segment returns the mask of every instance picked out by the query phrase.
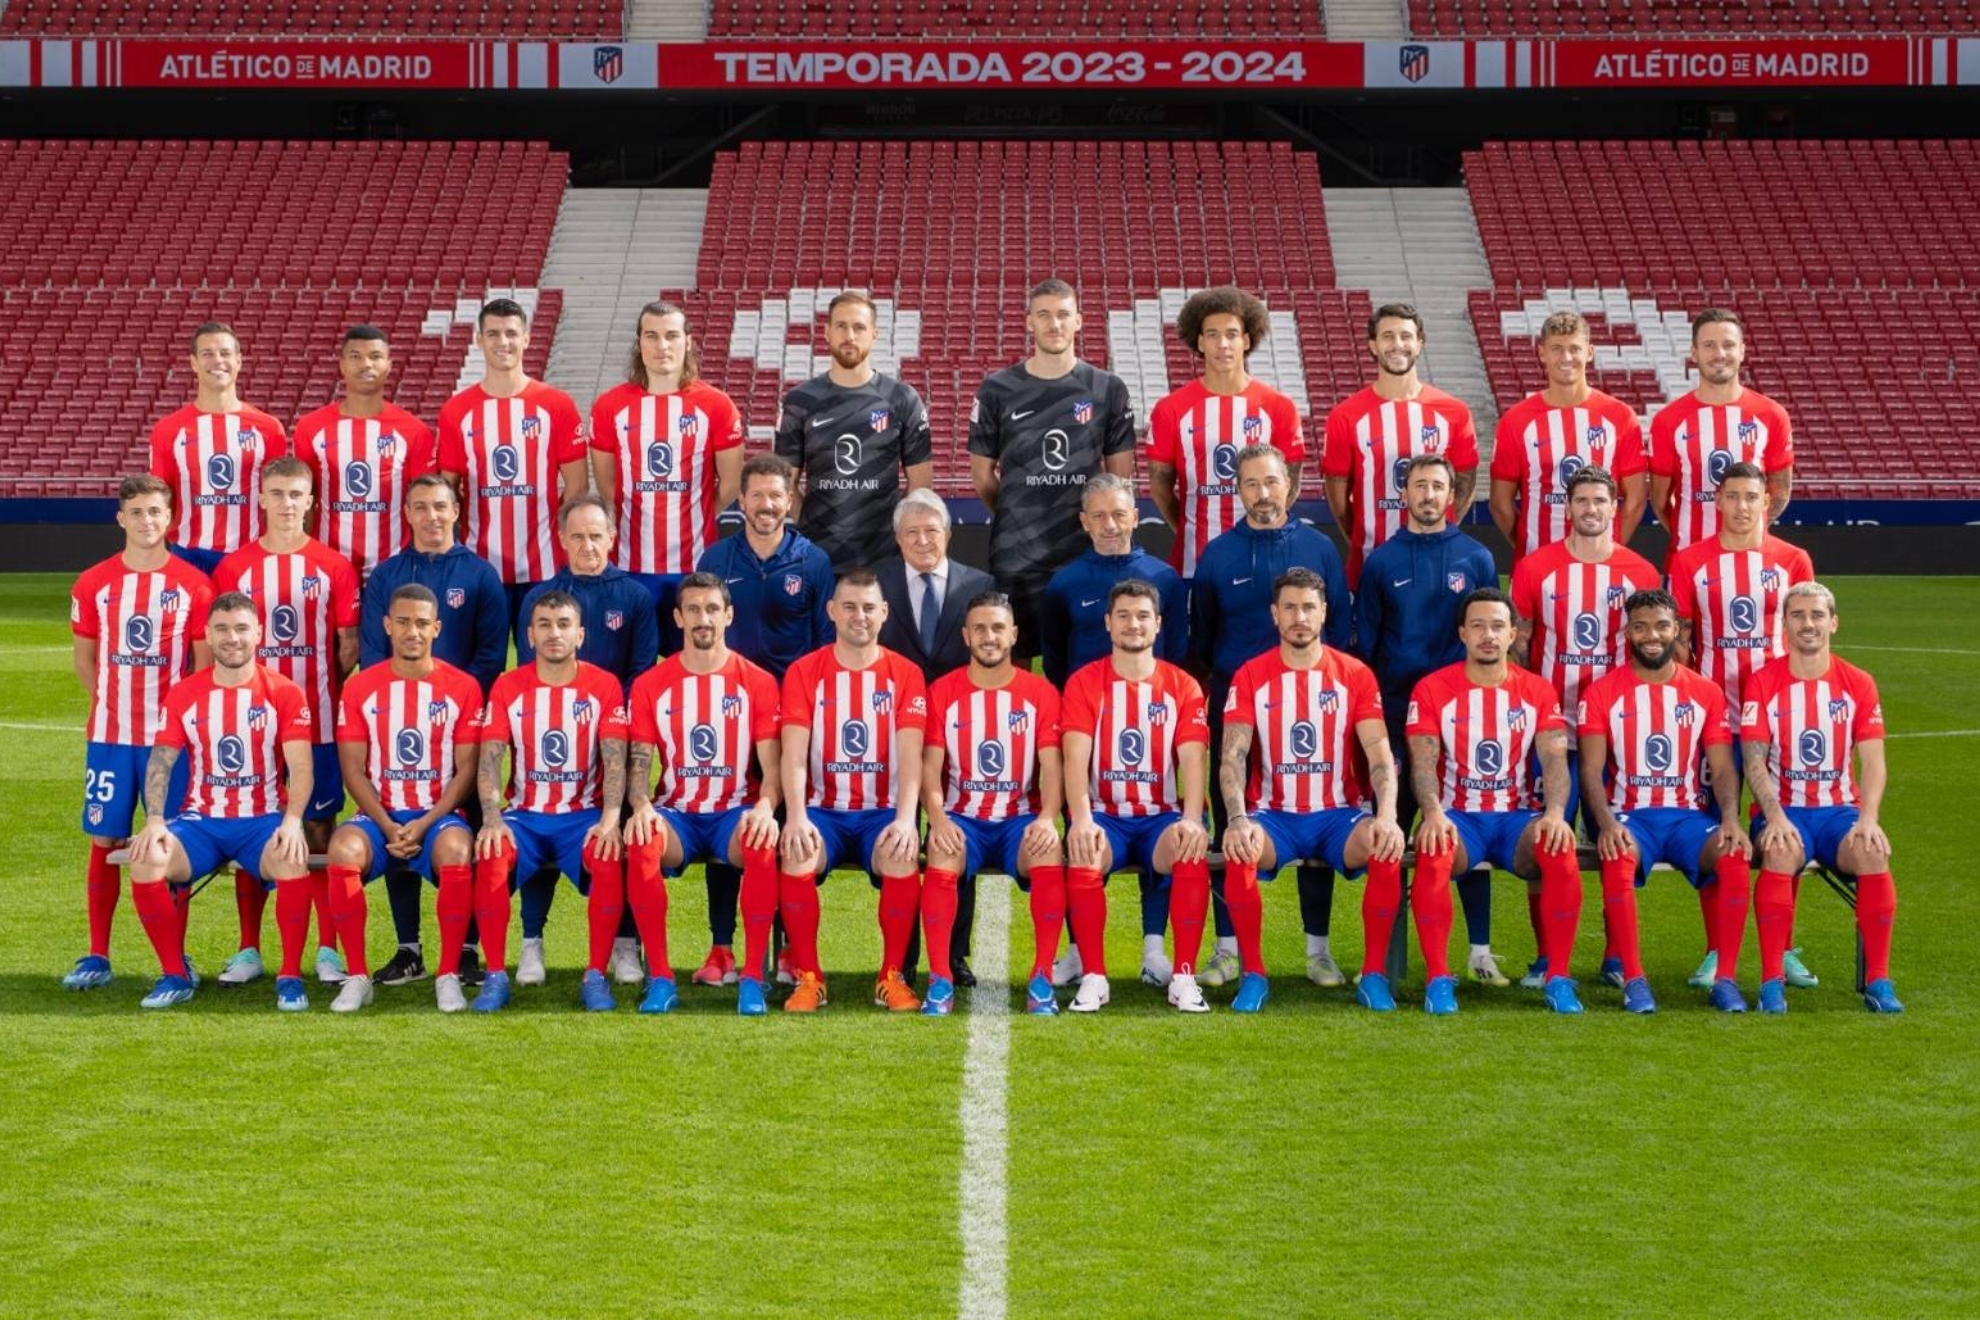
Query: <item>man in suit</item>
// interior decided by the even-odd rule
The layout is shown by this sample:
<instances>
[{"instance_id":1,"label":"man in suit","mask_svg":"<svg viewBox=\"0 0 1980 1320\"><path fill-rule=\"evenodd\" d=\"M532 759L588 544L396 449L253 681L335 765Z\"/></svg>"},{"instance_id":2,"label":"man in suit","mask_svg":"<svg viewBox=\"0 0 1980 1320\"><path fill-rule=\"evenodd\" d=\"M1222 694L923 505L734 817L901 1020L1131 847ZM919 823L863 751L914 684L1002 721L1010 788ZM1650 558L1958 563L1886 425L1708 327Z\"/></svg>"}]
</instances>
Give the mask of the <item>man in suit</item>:
<instances>
[{"instance_id":1,"label":"man in suit","mask_svg":"<svg viewBox=\"0 0 1980 1320\"><path fill-rule=\"evenodd\" d=\"M970 656L961 630L971 599L997 588L990 575L950 559L951 519L945 501L928 489L916 489L903 496L892 514L899 555L874 566L888 610L879 638L880 645L918 664L927 682L968 664ZM966 961L973 924L975 884L973 875L959 881L958 910L951 937L951 958L956 986L969 987L976 981ZM914 967L919 950L910 947L906 968Z\"/></svg>"}]
</instances>

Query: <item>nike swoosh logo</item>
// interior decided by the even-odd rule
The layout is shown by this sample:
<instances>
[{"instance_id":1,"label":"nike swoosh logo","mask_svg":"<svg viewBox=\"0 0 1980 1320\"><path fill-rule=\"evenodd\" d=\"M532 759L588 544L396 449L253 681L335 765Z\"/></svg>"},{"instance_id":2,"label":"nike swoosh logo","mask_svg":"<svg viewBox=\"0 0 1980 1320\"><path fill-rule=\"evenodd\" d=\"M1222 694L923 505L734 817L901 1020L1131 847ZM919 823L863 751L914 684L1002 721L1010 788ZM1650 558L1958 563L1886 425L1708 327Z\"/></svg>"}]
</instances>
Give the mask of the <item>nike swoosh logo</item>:
<instances>
[{"instance_id":1,"label":"nike swoosh logo","mask_svg":"<svg viewBox=\"0 0 1980 1320\"><path fill-rule=\"evenodd\" d=\"M1233 579L1231 585L1236 586L1243 585L1253 580L1250 576Z\"/></svg>"},{"instance_id":2,"label":"nike swoosh logo","mask_svg":"<svg viewBox=\"0 0 1980 1320\"><path fill-rule=\"evenodd\" d=\"M1011 415L1011 420L1015 421L1020 420L1033 414L1036 410L1029 410L1020 412L1014 411Z\"/></svg>"},{"instance_id":3,"label":"nike swoosh logo","mask_svg":"<svg viewBox=\"0 0 1980 1320\"><path fill-rule=\"evenodd\" d=\"M1397 580L1392 582L1392 586L1397 588L1408 585L1413 579L1404 579L1402 580Z\"/></svg>"},{"instance_id":4,"label":"nike swoosh logo","mask_svg":"<svg viewBox=\"0 0 1980 1320\"><path fill-rule=\"evenodd\" d=\"M1088 608L1096 604L1100 603L1102 598L1097 598L1089 600L1082 598L1081 605L1082 608Z\"/></svg>"},{"instance_id":5,"label":"nike swoosh logo","mask_svg":"<svg viewBox=\"0 0 1980 1320\"><path fill-rule=\"evenodd\" d=\"M729 585L736 585L746 580L742 578L729 578L724 581Z\"/></svg>"},{"instance_id":6,"label":"nike swoosh logo","mask_svg":"<svg viewBox=\"0 0 1980 1320\"><path fill-rule=\"evenodd\" d=\"M811 428L816 429L831 424L834 419L828 418L813 418L808 420L808 424Z\"/></svg>"}]
</instances>

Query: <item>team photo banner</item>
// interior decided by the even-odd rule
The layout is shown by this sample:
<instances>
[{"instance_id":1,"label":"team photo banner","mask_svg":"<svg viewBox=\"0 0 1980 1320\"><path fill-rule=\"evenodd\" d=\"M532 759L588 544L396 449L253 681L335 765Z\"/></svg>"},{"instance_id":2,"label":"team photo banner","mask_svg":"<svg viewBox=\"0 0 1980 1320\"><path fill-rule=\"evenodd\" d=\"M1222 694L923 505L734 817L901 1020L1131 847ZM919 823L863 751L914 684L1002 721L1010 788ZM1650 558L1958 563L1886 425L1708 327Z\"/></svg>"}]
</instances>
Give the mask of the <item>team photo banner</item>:
<instances>
[{"instance_id":1,"label":"team photo banner","mask_svg":"<svg viewBox=\"0 0 1980 1320\"><path fill-rule=\"evenodd\" d=\"M1383 90L1618 89L1763 89L1980 85L1980 37L1821 39L1462 41L1127 41L565 43L404 40L20 40L0 42L0 87L225 90L554 90L629 92L807 93L956 91L977 94Z\"/></svg>"}]
</instances>

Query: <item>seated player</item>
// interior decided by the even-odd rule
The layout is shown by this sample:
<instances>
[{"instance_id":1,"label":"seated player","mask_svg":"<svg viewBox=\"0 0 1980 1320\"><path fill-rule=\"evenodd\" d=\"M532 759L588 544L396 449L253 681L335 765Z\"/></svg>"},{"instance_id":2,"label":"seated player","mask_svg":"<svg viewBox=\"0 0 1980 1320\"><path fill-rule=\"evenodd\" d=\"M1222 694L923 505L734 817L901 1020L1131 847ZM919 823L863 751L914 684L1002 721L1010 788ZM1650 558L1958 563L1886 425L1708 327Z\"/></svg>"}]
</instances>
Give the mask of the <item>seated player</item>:
<instances>
[{"instance_id":1,"label":"seated player","mask_svg":"<svg viewBox=\"0 0 1980 1320\"><path fill-rule=\"evenodd\" d=\"M1460 608L1459 631L1467 658L1420 679L1410 701L1407 732L1421 818L1416 839L1417 869L1411 898L1427 971L1425 1011L1435 1014L1456 1013L1455 980L1448 972L1448 942L1452 917L1448 878L1484 861L1539 885L1543 956L1552 970L1543 988L1550 1008L1559 1013L1582 1012L1568 966L1583 897L1573 828L1568 822L1567 723L1554 688L1539 676L1508 661L1517 626L1509 600L1496 586L1469 592ZM1530 781L1529 758L1536 748L1541 768L1540 794Z\"/></svg>"},{"instance_id":2,"label":"seated player","mask_svg":"<svg viewBox=\"0 0 1980 1320\"><path fill-rule=\"evenodd\" d=\"M1643 885L1653 865L1662 862L1680 871L1698 889L1715 873L1721 895L1739 895L1740 928L1729 930L1715 920L1711 937L1720 955L1743 934L1751 842L1739 818L1740 781L1733 771L1726 703L1718 685L1676 662L1680 626L1676 606L1668 592L1651 588L1633 593L1625 602L1628 662L1584 689L1578 713L1583 801L1596 823L1605 916L1611 944L1624 966L1623 1008L1631 1013L1650 1014L1657 1008L1641 962L1634 889ZM1735 983L1721 978L1712 988L1711 1003L1725 1012L1745 1011ZM1706 799L1706 771L1718 818L1698 805Z\"/></svg>"},{"instance_id":3,"label":"seated player","mask_svg":"<svg viewBox=\"0 0 1980 1320\"><path fill-rule=\"evenodd\" d=\"M914 1012L922 1005L901 974L920 899L918 816L922 753L927 710L923 679L916 665L877 643L888 610L878 580L870 570L854 569L840 576L827 610L838 640L795 661L785 678L781 696L782 766L787 819L781 842L779 905L798 982L783 1006L786 1012L815 1012L828 1003L818 948L820 911L817 889L830 869L846 862L864 866L880 890L879 915L884 954L875 989L875 1004L894 1012Z\"/></svg>"},{"instance_id":4,"label":"seated player","mask_svg":"<svg viewBox=\"0 0 1980 1320\"><path fill-rule=\"evenodd\" d=\"M1174 944L1168 1001L1182 1012L1201 1013L1210 1009L1195 978L1209 903L1208 835L1204 821L1208 727L1202 690L1193 677L1153 655L1162 624L1158 591L1150 584L1132 578L1111 588L1107 624L1114 651L1073 674L1062 702L1062 745L1067 803L1067 911L1084 966L1071 1011L1096 1013L1110 1001L1105 955L1106 879L1116 868L1134 866L1167 879Z\"/></svg>"},{"instance_id":5,"label":"seated player","mask_svg":"<svg viewBox=\"0 0 1980 1320\"><path fill-rule=\"evenodd\" d=\"M1808 858L1856 878L1856 920L1864 948L1863 1002L1873 1013L1903 1012L1888 973L1896 892L1890 869L1891 846L1878 821L1887 778L1884 749L1885 725L1875 682L1867 673L1831 654L1831 639L1839 624L1832 592L1817 582L1804 582L1786 590L1784 628L1788 655L1767 665L1747 682L1741 714L1741 741L1746 777L1755 797L1754 825L1761 866L1754 902L1762 963L1759 1008L1762 1013L1785 1013L1785 960L1792 939L1797 878ZM1722 948L1718 976L1731 980L1736 970ZM1852 750L1860 771L1860 782L1852 776ZM1722 896L1722 919L1734 919Z\"/></svg>"},{"instance_id":6,"label":"seated player","mask_svg":"<svg viewBox=\"0 0 1980 1320\"><path fill-rule=\"evenodd\" d=\"M476 728L481 748L478 776L484 823L476 839L473 904L486 967L484 981L470 1007L477 1012L499 1012L512 996L506 961L512 887L544 868L554 868L589 898L589 949L581 999L588 1010L609 1010L615 1005L605 971L625 905L620 822L629 728L622 687L608 672L577 659L584 633L578 601L553 590L534 600L528 625L535 659L497 679ZM506 791L501 771L504 753L514 753Z\"/></svg>"},{"instance_id":7,"label":"seated player","mask_svg":"<svg viewBox=\"0 0 1980 1320\"><path fill-rule=\"evenodd\" d=\"M745 958L740 970L731 957L723 970L738 983L738 1012L749 1017L767 1012L762 974L777 908L777 812L781 804L780 747L777 685L767 672L727 648L726 637L734 606L721 576L693 572L673 587L675 624L683 633L686 649L637 678L631 691L630 808L625 828L628 899L652 973L639 1011L665 1014L679 1002L665 939L668 899L665 881L693 862L726 861L742 870L741 906L745 919ZM652 767L657 752L661 770L658 804L654 798Z\"/></svg>"},{"instance_id":8,"label":"seated player","mask_svg":"<svg viewBox=\"0 0 1980 1320\"><path fill-rule=\"evenodd\" d=\"M1239 946L1242 975L1232 1010L1257 1013L1270 993L1262 951L1262 901L1257 882L1274 878L1282 865L1323 858L1340 875L1369 875L1362 906L1366 947L1356 1001L1379 1012L1395 1008L1382 963L1401 901L1401 863L1406 841L1397 820L1395 766L1375 676L1360 660L1321 641L1328 606L1325 579L1311 569L1295 566L1274 580L1270 612L1280 643L1236 669L1226 704L1219 779L1227 816L1224 840L1225 894ZM1357 754L1365 758L1374 811L1363 805L1355 765Z\"/></svg>"},{"instance_id":9,"label":"seated player","mask_svg":"<svg viewBox=\"0 0 1980 1320\"><path fill-rule=\"evenodd\" d=\"M283 961L275 984L277 1007L285 1012L308 1009L300 967L313 907L302 818L312 785L312 716L303 690L256 659L262 630L255 603L237 591L216 596L208 613L206 641L214 663L179 682L166 696L163 723L148 761L144 794L146 824L131 842L132 901L160 961L162 974L141 1005L156 1010L189 1001L197 983L185 955L186 895L173 890L230 864L246 867L275 890ZM185 811L168 819L165 812L175 763L184 752L191 753Z\"/></svg>"},{"instance_id":10,"label":"seated player","mask_svg":"<svg viewBox=\"0 0 1980 1320\"><path fill-rule=\"evenodd\" d=\"M389 598L384 626L393 646L392 659L360 670L343 688L337 734L344 779L358 813L334 832L329 843L327 872L348 974L331 1006L335 1012L355 1012L371 1003L374 991L365 942L368 913L364 885L389 871L408 871L437 885L445 896L439 904L442 944L435 990L440 1010L454 1013L466 1007L459 974L460 951L471 913L472 828L459 812L475 785L479 743L474 726L483 704L480 686L470 675L434 657L433 644L442 629L438 599L430 589L414 584L400 587Z\"/></svg>"},{"instance_id":11,"label":"seated player","mask_svg":"<svg viewBox=\"0 0 1980 1320\"><path fill-rule=\"evenodd\" d=\"M1064 858L1056 824L1062 799L1058 691L1045 679L1012 663L1018 631L1009 600L1000 592L986 592L969 601L962 630L970 652L969 664L936 680L929 693L929 734L923 752L922 793L929 829L921 914L932 974L924 1014L947 1015L954 1001L946 953L960 879L988 866L1012 877L1029 896L1035 937L1034 959L1027 987L1027 1012L1040 1016L1058 1013L1051 972L1064 922L1066 900Z\"/></svg>"}]
</instances>

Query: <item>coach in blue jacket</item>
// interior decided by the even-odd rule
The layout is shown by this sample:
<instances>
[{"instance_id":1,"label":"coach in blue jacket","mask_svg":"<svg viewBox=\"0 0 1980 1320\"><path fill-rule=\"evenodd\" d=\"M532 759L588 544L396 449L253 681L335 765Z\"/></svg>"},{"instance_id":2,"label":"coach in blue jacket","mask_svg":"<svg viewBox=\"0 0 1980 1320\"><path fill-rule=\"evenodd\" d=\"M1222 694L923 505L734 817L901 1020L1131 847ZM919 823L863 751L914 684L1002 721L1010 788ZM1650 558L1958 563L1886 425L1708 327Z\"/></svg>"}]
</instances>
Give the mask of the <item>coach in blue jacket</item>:
<instances>
[{"instance_id":1,"label":"coach in blue jacket","mask_svg":"<svg viewBox=\"0 0 1980 1320\"><path fill-rule=\"evenodd\" d=\"M414 479L406 495L405 516L413 537L410 547L374 566L361 597L360 662L365 667L391 658L392 650L384 626L391 597L399 587L417 584L431 589L439 603L441 631L432 644L435 657L472 675L486 694L506 667L509 647L509 617L506 593L494 566L457 541L459 503L450 484L436 473Z\"/></svg>"},{"instance_id":2,"label":"coach in blue jacket","mask_svg":"<svg viewBox=\"0 0 1980 1320\"><path fill-rule=\"evenodd\" d=\"M1088 478L1082 494L1080 521L1091 546L1050 578L1040 602L1038 648L1045 677L1061 690L1072 673L1113 652L1105 625L1108 597L1114 585L1129 578L1149 582L1159 593L1162 624L1156 643L1156 657L1179 665L1187 659L1188 631L1188 587L1170 565L1133 544L1138 511L1132 480L1115 474L1100 473Z\"/></svg>"},{"instance_id":3,"label":"coach in blue jacket","mask_svg":"<svg viewBox=\"0 0 1980 1320\"><path fill-rule=\"evenodd\" d=\"M528 636L528 622L536 599L552 590L569 594L578 602L584 635L577 658L612 673L629 691L633 681L657 663L661 641L654 597L641 581L610 562L616 531L609 506L597 494L585 493L568 500L559 511L559 537L568 563L551 578L534 586L525 596L517 621L516 654L518 667L532 663L535 655Z\"/></svg>"},{"instance_id":4,"label":"coach in blue jacket","mask_svg":"<svg viewBox=\"0 0 1980 1320\"><path fill-rule=\"evenodd\" d=\"M1446 519L1455 483L1455 469L1442 454L1424 453L1407 461L1403 486L1410 523L1366 556L1357 599L1357 645L1378 679L1388 729L1399 767L1398 819L1408 831L1417 810L1405 733L1410 696L1418 680L1466 656L1457 631L1462 600L1473 588L1498 585L1497 567L1486 548ZM1457 880L1471 946L1467 969L1474 980L1504 985L1490 951L1490 871L1471 871Z\"/></svg>"},{"instance_id":5,"label":"coach in blue jacket","mask_svg":"<svg viewBox=\"0 0 1980 1320\"><path fill-rule=\"evenodd\" d=\"M704 551L695 568L722 577L730 589L734 618L727 635L727 645L780 680L797 658L834 641L837 634L825 611L837 581L827 553L787 523L795 486L795 468L773 453L749 457L741 469L738 500L744 517L742 533L719 540Z\"/></svg>"}]
</instances>

